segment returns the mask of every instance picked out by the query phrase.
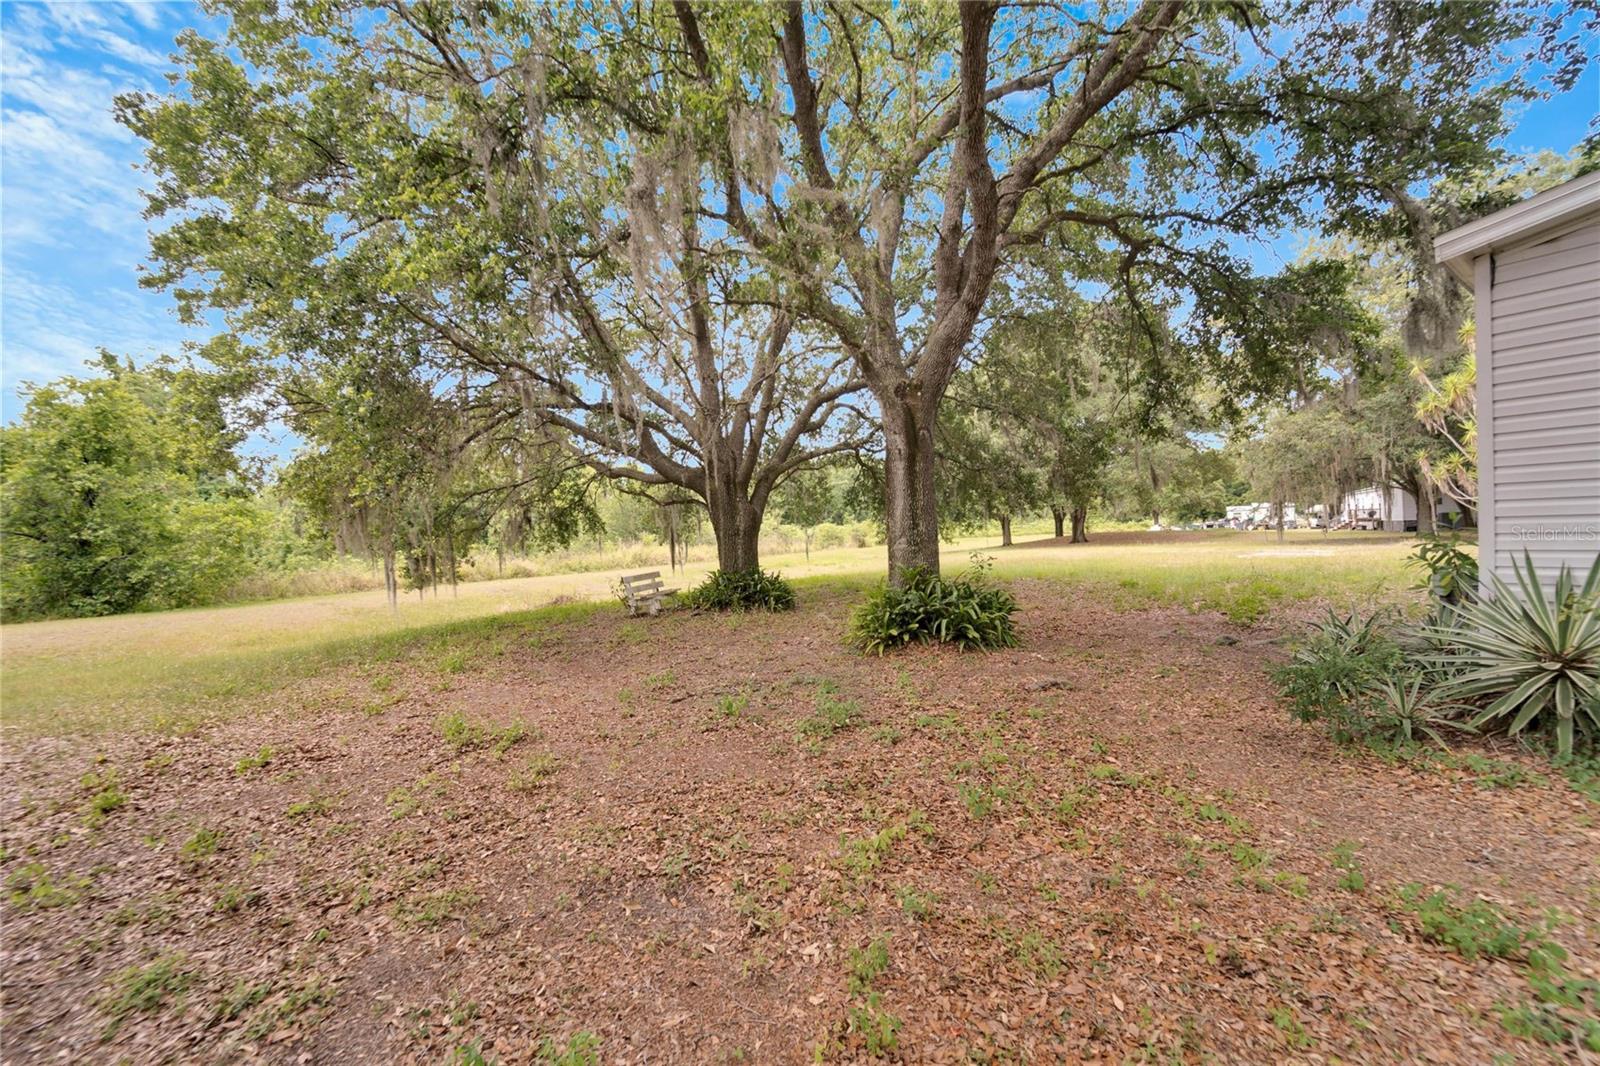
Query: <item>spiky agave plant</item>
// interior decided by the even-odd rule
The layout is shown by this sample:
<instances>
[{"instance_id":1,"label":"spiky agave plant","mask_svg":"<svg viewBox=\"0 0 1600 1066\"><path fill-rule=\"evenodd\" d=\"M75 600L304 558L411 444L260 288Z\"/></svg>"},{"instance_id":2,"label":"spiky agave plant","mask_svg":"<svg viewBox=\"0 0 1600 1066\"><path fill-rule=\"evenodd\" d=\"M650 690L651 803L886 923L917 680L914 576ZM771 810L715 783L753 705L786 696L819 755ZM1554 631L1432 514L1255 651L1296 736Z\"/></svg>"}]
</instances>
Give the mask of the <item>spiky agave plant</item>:
<instances>
[{"instance_id":1,"label":"spiky agave plant","mask_svg":"<svg viewBox=\"0 0 1600 1066\"><path fill-rule=\"evenodd\" d=\"M1377 709L1375 720L1378 730L1394 741L1410 745L1426 739L1442 748L1447 746L1442 732L1445 728L1470 732L1472 728L1466 723L1457 720L1459 709L1423 677L1414 675L1409 677L1390 677L1380 680L1373 689Z\"/></svg>"},{"instance_id":2,"label":"spiky agave plant","mask_svg":"<svg viewBox=\"0 0 1600 1066\"><path fill-rule=\"evenodd\" d=\"M1450 698L1488 702L1470 722L1475 727L1509 718L1508 733L1514 735L1528 728L1553 733L1560 755L1571 754L1577 737L1600 738L1600 555L1592 564L1581 588L1576 588L1572 571L1563 564L1551 594L1540 585L1530 553L1525 552L1523 564L1513 563L1518 593L1491 572L1492 595L1460 606L1448 626L1435 627L1426 635L1446 650L1432 657L1434 664L1453 677L1445 684Z\"/></svg>"}]
</instances>

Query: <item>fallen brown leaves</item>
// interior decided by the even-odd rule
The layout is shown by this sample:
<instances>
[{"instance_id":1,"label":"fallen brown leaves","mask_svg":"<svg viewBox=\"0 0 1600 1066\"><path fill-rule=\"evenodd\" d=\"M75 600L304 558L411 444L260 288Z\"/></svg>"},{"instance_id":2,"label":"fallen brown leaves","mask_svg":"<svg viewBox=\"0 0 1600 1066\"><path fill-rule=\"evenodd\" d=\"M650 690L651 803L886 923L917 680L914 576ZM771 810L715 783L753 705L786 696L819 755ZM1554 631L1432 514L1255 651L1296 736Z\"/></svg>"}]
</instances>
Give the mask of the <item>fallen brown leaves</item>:
<instances>
[{"instance_id":1,"label":"fallen brown leaves","mask_svg":"<svg viewBox=\"0 0 1600 1066\"><path fill-rule=\"evenodd\" d=\"M136 1061L442 1061L469 1044L491 1061L538 1061L593 1033L603 1061L790 1061L895 1057L911 1061L1463 1061L1559 1059L1562 1051L1508 1035L1494 1011L1522 987L1512 964L1464 960L1419 938L1388 902L1400 882L1454 883L1525 913L1556 905L1572 918L1558 931L1579 973L1594 974L1599 838L1583 801L1555 782L1488 791L1463 774L1420 772L1339 751L1282 713L1263 677L1272 635L1177 611L1131 612L1021 582L1023 648L987 656L923 649L881 660L857 657L839 644L846 600L816 592L789 617L666 616L643 625L610 615L471 647L461 672L440 671L438 649L320 679L264 703L258 716L185 736L15 743L4 752L4 1029L7 1059L29 1062L68 1052ZM114 768L127 801L91 826L82 775ZM1347 892L1329 855L1339 842L1354 841L1369 887Z\"/></svg>"}]
</instances>

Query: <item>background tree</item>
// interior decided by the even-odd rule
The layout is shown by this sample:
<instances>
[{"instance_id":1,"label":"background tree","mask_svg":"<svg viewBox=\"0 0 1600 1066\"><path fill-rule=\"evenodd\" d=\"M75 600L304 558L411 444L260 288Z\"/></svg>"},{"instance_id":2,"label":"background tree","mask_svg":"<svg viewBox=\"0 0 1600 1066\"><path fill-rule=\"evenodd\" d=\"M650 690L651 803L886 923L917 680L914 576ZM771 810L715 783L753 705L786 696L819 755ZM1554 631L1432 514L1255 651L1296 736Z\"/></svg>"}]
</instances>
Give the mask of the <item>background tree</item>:
<instances>
[{"instance_id":1,"label":"background tree","mask_svg":"<svg viewBox=\"0 0 1600 1066\"><path fill-rule=\"evenodd\" d=\"M808 561L816 527L837 517L839 502L831 469L824 467L812 467L795 473L781 487L777 496L778 514L780 521L797 527L802 531L805 555Z\"/></svg>"},{"instance_id":2,"label":"background tree","mask_svg":"<svg viewBox=\"0 0 1600 1066\"><path fill-rule=\"evenodd\" d=\"M265 338L257 353L267 374L286 361L335 381L356 337L397 352L471 397L466 404L486 421L565 446L597 473L653 490L690 492L707 507L725 570L753 568L764 507L783 478L809 462L865 443L846 398L859 387L845 356L796 323L782 288L754 276L739 251L702 222L704 185L692 142L684 138L646 157L620 148L593 95L594 57L586 52L576 9L495 5L468 10L393 1L374 19L364 4L264 9L254 4L229 4L228 49L192 34L181 40L186 80L182 95L123 97L120 118L147 141L157 184L150 212L171 222L153 241L152 285L172 287L191 317L215 307L235 329ZM640 116L653 129L666 115Z\"/></svg>"},{"instance_id":3,"label":"background tree","mask_svg":"<svg viewBox=\"0 0 1600 1066\"><path fill-rule=\"evenodd\" d=\"M1012 517L1029 513L1038 508L1042 495L1039 478L1042 468L1038 461L1036 428L1020 419L953 403L942 413L937 490L946 515L958 526L977 528L998 522L1003 546L1012 545Z\"/></svg>"},{"instance_id":4,"label":"background tree","mask_svg":"<svg viewBox=\"0 0 1600 1066\"><path fill-rule=\"evenodd\" d=\"M1395 194L1393 215L1356 220L1342 236L1311 244L1312 255L1340 259L1351 265L1352 292L1383 324L1383 343L1409 360L1408 374L1387 373L1360 378L1341 367L1350 388L1350 402L1365 402L1385 425L1375 428L1383 437L1412 444L1411 452L1391 448L1386 456L1381 480L1415 493L1419 502L1442 494L1471 512L1476 498L1475 416L1475 369L1472 353L1471 293L1433 260L1434 232L1460 225L1572 177L1600 162L1575 153L1565 156L1549 152L1510 160L1486 144L1469 147L1476 165L1439 178L1421 199L1406 191ZM1413 400L1421 435L1394 408L1404 397ZM1397 396L1386 400L1370 395L1374 390L1395 392ZM1419 523L1428 527L1433 516L1419 508Z\"/></svg>"},{"instance_id":5,"label":"background tree","mask_svg":"<svg viewBox=\"0 0 1600 1066\"><path fill-rule=\"evenodd\" d=\"M1309 405L1294 411L1278 411L1269 417L1261 433L1242 447L1243 469L1254 492L1268 499L1280 541L1284 536L1287 505L1323 504L1330 518L1345 493L1361 485L1361 472L1370 452L1360 441L1352 414L1337 401Z\"/></svg>"},{"instance_id":6,"label":"background tree","mask_svg":"<svg viewBox=\"0 0 1600 1066\"><path fill-rule=\"evenodd\" d=\"M242 436L230 427L225 410L236 382L166 357L141 368L104 352L95 377L68 377L24 390L25 407L17 423L0 428L0 535L6 561L0 575L5 617L13 619L59 615L84 616L193 605L216 599L249 568L251 553L264 534L269 517L253 496L255 477L235 450Z\"/></svg>"}]
</instances>

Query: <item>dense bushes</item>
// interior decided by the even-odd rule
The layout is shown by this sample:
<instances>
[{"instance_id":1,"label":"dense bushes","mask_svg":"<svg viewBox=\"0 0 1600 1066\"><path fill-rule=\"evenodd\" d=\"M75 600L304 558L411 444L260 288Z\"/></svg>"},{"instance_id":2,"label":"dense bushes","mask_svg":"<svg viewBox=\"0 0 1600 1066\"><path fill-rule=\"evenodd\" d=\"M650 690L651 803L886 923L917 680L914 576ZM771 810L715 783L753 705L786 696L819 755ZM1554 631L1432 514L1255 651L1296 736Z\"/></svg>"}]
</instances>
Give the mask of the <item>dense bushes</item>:
<instances>
[{"instance_id":1,"label":"dense bushes","mask_svg":"<svg viewBox=\"0 0 1600 1066\"><path fill-rule=\"evenodd\" d=\"M948 580L924 571L910 571L899 586L885 585L873 591L852 617L849 633L850 643L864 651L881 654L888 650L916 642L946 642L965 649L995 649L1015 646L1018 642L1013 622L1016 602L1009 592L989 582L985 567L980 564L964 574Z\"/></svg>"},{"instance_id":2,"label":"dense bushes","mask_svg":"<svg viewBox=\"0 0 1600 1066\"><path fill-rule=\"evenodd\" d=\"M1419 625L1404 625L1396 614L1379 612L1363 620L1329 614L1275 677L1297 718L1325 723L1336 740L1409 744L1423 738L1441 741L1440 727L1502 730L1511 735L1542 735L1562 758L1600 747L1600 558L1591 567L1581 587L1564 566L1549 593L1541 586L1530 556L1516 566L1517 591L1491 574L1492 593L1483 600L1472 599L1464 580L1430 581L1435 597L1430 615ZM1423 551L1423 562L1440 558L1454 571L1460 560Z\"/></svg>"},{"instance_id":3,"label":"dense bushes","mask_svg":"<svg viewBox=\"0 0 1600 1066\"><path fill-rule=\"evenodd\" d=\"M688 607L699 610L740 611L757 610L780 611L793 609L795 602L794 588L779 575L758 569L738 572L717 570L711 572L703 583L683 595L682 602Z\"/></svg>"},{"instance_id":4,"label":"dense bushes","mask_svg":"<svg viewBox=\"0 0 1600 1066\"><path fill-rule=\"evenodd\" d=\"M254 495L243 463L231 449L238 439L225 431L215 380L167 359L140 370L106 355L98 377L66 378L45 386L24 386L25 408L18 422L0 429L0 539L6 562L0 570L0 596L6 621L57 616L89 616L214 602L250 564L250 555L271 520Z\"/></svg>"}]
</instances>

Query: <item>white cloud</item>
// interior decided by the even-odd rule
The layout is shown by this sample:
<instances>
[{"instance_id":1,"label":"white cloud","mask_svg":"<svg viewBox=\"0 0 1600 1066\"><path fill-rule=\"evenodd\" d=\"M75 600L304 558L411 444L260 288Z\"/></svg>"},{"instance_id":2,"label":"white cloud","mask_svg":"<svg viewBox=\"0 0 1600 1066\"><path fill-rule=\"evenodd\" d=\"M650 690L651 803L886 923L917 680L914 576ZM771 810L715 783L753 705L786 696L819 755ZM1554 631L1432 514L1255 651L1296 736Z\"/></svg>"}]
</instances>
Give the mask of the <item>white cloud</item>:
<instances>
[{"instance_id":1,"label":"white cloud","mask_svg":"<svg viewBox=\"0 0 1600 1066\"><path fill-rule=\"evenodd\" d=\"M122 5L129 15L147 29L155 29L160 25L161 19L159 9L159 0L146 0L146 2L126 2Z\"/></svg>"},{"instance_id":2,"label":"white cloud","mask_svg":"<svg viewBox=\"0 0 1600 1066\"><path fill-rule=\"evenodd\" d=\"M177 350L190 335L169 312L170 298L138 289L136 268L149 252L140 186L146 178L134 169L142 157L140 143L111 117L114 96L132 90L167 91L168 60L157 49L169 44L180 25L204 18L188 4L60 4L0 3L0 284L0 378L5 416L14 415L16 382L78 372L99 346L137 356Z\"/></svg>"}]
</instances>

